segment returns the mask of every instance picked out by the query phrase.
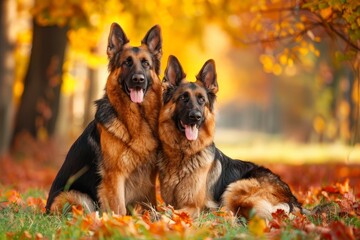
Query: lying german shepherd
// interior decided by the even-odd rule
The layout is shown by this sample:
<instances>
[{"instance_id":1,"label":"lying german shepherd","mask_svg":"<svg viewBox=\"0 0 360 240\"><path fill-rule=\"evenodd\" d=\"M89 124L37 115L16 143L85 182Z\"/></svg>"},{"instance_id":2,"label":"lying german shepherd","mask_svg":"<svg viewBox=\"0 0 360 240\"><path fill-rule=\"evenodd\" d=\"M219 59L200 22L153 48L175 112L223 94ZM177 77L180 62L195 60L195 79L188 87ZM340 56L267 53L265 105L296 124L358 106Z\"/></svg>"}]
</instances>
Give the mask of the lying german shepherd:
<instances>
[{"instance_id":1,"label":"lying german shepherd","mask_svg":"<svg viewBox=\"0 0 360 240\"><path fill-rule=\"evenodd\" d=\"M96 102L97 107L95 118L71 147L62 166L57 175L51 187L46 207L48 212L61 213L66 203L73 205L83 205L87 211L93 211L99 208L105 211L112 211L117 214L126 214L128 205L145 202L152 204L156 204L155 192L156 160L158 145L157 129L159 113L161 102L161 84L158 77L160 69L160 61L162 53L162 42L160 26L155 26L149 30L138 48L131 46L122 28L118 24L113 23L109 34L107 52L109 60L108 66L110 73L107 80L104 97Z\"/></svg>"},{"instance_id":2,"label":"lying german shepherd","mask_svg":"<svg viewBox=\"0 0 360 240\"><path fill-rule=\"evenodd\" d=\"M279 209L289 212L296 208L301 209L301 206L287 184L268 169L249 162L234 160L228 157L215 147L213 139L215 124L214 103L218 89L217 78L214 60L208 60L204 65L196 77L196 82L187 82L185 73L176 57L170 55L163 81L163 105L160 111L159 126L159 136L162 147L162 156L158 163L161 195L166 203L181 211L185 211L194 217L198 215L200 210L206 208L215 208L222 205L232 211L235 215L249 218L250 210L254 209L258 215L266 219L271 218L271 213Z\"/></svg>"}]
</instances>

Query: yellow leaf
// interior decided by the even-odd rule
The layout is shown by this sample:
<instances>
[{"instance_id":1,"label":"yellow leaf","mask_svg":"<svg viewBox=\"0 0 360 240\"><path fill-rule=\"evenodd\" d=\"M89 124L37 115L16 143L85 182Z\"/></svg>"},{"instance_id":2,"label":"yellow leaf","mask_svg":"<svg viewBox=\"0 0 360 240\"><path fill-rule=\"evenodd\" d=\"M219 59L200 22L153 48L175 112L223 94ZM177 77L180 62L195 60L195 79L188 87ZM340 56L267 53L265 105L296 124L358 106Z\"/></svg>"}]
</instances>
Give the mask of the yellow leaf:
<instances>
[{"instance_id":1,"label":"yellow leaf","mask_svg":"<svg viewBox=\"0 0 360 240\"><path fill-rule=\"evenodd\" d=\"M281 31L280 34L281 37L284 37L288 35L289 34L285 31Z\"/></svg>"},{"instance_id":2,"label":"yellow leaf","mask_svg":"<svg viewBox=\"0 0 360 240\"><path fill-rule=\"evenodd\" d=\"M309 50L307 47L300 47L298 50L301 55L304 56L308 54Z\"/></svg>"},{"instance_id":3,"label":"yellow leaf","mask_svg":"<svg viewBox=\"0 0 360 240\"><path fill-rule=\"evenodd\" d=\"M250 9L250 12L253 12L251 13L259 11L260 9L257 5L253 5Z\"/></svg>"},{"instance_id":4,"label":"yellow leaf","mask_svg":"<svg viewBox=\"0 0 360 240\"><path fill-rule=\"evenodd\" d=\"M316 49L314 52L315 56L319 57L320 55L320 51Z\"/></svg>"},{"instance_id":5,"label":"yellow leaf","mask_svg":"<svg viewBox=\"0 0 360 240\"><path fill-rule=\"evenodd\" d=\"M290 24L289 23L288 21L282 21L280 24L281 28L288 28Z\"/></svg>"},{"instance_id":6,"label":"yellow leaf","mask_svg":"<svg viewBox=\"0 0 360 240\"><path fill-rule=\"evenodd\" d=\"M255 26L255 31L261 31L263 28L261 23L259 21Z\"/></svg>"},{"instance_id":7,"label":"yellow leaf","mask_svg":"<svg viewBox=\"0 0 360 240\"><path fill-rule=\"evenodd\" d=\"M22 94L24 90L24 86L23 82L19 81L15 81L13 88L14 97L17 98L19 98Z\"/></svg>"},{"instance_id":8,"label":"yellow leaf","mask_svg":"<svg viewBox=\"0 0 360 240\"><path fill-rule=\"evenodd\" d=\"M271 73L273 68L274 62L274 60L272 56L263 54L263 55L260 56L260 61L263 65L264 71L266 72Z\"/></svg>"},{"instance_id":9,"label":"yellow leaf","mask_svg":"<svg viewBox=\"0 0 360 240\"><path fill-rule=\"evenodd\" d=\"M346 100L342 100L339 105L338 107L338 111L340 116L339 117L344 119L348 117L350 113L350 108L349 104Z\"/></svg>"},{"instance_id":10,"label":"yellow leaf","mask_svg":"<svg viewBox=\"0 0 360 240\"><path fill-rule=\"evenodd\" d=\"M353 84L354 88L353 86L352 97L353 102L357 104L359 103L359 99L360 93L358 87L357 87L359 83L357 82L360 80L355 80Z\"/></svg>"},{"instance_id":11,"label":"yellow leaf","mask_svg":"<svg viewBox=\"0 0 360 240\"><path fill-rule=\"evenodd\" d=\"M297 36L294 40L296 41L294 42L301 42L303 38L302 35Z\"/></svg>"},{"instance_id":12,"label":"yellow leaf","mask_svg":"<svg viewBox=\"0 0 360 240\"><path fill-rule=\"evenodd\" d=\"M16 40L18 44L27 44L31 43L32 37L32 32L29 30L25 30L18 33Z\"/></svg>"},{"instance_id":13,"label":"yellow leaf","mask_svg":"<svg viewBox=\"0 0 360 240\"><path fill-rule=\"evenodd\" d=\"M295 27L300 30L304 30L305 28L304 24L300 22L298 23L297 24L296 22Z\"/></svg>"},{"instance_id":14,"label":"yellow leaf","mask_svg":"<svg viewBox=\"0 0 360 240\"><path fill-rule=\"evenodd\" d=\"M292 58L288 58L287 64L290 68L291 67L294 65L294 60Z\"/></svg>"},{"instance_id":15,"label":"yellow leaf","mask_svg":"<svg viewBox=\"0 0 360 240\"><path fill-rule=\"evenodd\" d=\"M309 43L308 46L310 51L313 52L315 51L315 48L313 44Z\"/></svg>"},{"instance_id":16,"label":"yellow leaf","mask_svg":"<svg viewBox=\"0 0 360 240\"><path fill-rule=\"evenodd\" d=\"M69 73L65 73L63 77L63 81L61 91L63 93L66 95L70 95L71 94L75 91L76 85L76 79Z\"/></svg>"},{"instance_id":17,"label":"yellow leaf","mask_svg":"<svg viewBox=\"0 0 360 240\"><path fill-rule=\"evenodd\" d=\"M288 59L287 54L281 54L280 58L279 56L279 61L282 65L286 65L288 61Z\"/></svg>"},{"instance_id":18,"label":"yellow leaf","mask_svg":"<svg viewBox=\"0 0 360 240\"><path fill-rule=\"evenodd\" d=\"M277 64L274 64L272 71L274 75L278 76L281 75L282 71L282 68L280 64L276 63Z\"/></svg>"},{"instance_id":19,"label":"yellow leaf","mask_svg":"<svg viewBox=\"0 0 360 240\"><path fill-rule=\"evenodd\" d=\"M325 19L329 17L332 13L332 8L330 7L323 9L320 10L320 15L323 16L321 17Z\"/></svg>"},{"instance_id":20,"label":"yellow leaf","mask_svg":"<svg viewBox=\"0 0 360 240\"><path fill-rule=\"evenodd\" d=\"M279 24L277 22L275 25L275 32L279 32L281 29Z\"/></svg>"},{"instance_id":21,"label":"yellow leaf","mask_svg":"<svg viewBox=\"0 0 360 240\"><path fill-rule=\"evenodd\" d=\"M325 120L320 116L316 116L313 121L313 127L316 132L316 133L320 134L324 132L326 124L325 126Z\"/></svg>"},{"instance_id":22,"label":"yellow leaf","mask_svg":"<svg viewBox=\"0 0 360 240\"><path fill-rule=\"evenodd\" d=\"M263 236L265 232L266 228L266 223L264 219L259 217L260 216L255 216L250 220L248 224L248 228L250 232L251 233L256 236Z\"/></svg>"}]
</instances>

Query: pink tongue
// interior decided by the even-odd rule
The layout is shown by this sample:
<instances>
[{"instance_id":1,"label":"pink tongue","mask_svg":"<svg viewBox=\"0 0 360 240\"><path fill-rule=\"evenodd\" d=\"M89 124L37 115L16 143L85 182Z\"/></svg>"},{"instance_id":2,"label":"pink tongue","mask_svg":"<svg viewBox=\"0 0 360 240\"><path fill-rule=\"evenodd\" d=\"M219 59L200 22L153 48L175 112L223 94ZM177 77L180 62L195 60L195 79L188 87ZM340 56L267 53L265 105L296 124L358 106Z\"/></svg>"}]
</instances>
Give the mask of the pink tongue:
<instances>
[{"instance_id":1,"label":"pink tongue","mask_svg":"<svg viewBox=\"0 0 360 240\"><path fill-rule=\"evenodd\" d=\"M196 140L198 136L198 130L196 126L197 125L184 125L185 129L185 134L187 139L191 141L194 140Z\"/></svg>"},{"instance_id":2,"label":"pink tongue","mask_svg":"<svg viewBox=\"0 0 360 240\"><path fill-rule=\"evenodd\" d=\"M140 90L130 89L130 97L132 102L137 103L141 103L143 102L144 94L143 90L141 88Z\"/></svg>"}]
</instances>

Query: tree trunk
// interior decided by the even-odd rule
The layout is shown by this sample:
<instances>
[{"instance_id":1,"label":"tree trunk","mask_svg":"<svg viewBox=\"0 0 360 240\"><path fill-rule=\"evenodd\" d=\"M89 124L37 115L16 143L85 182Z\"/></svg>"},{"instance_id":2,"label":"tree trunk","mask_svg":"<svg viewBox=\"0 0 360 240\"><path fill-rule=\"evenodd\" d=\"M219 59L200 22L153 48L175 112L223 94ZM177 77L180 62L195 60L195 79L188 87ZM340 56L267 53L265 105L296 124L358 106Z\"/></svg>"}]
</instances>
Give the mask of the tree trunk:
<instances>
[{"instance_id":1,"label":"tree trunk","mask_svg":"<svg viewBox=\"0 0 360 240\"><path fill-rule=\"evenodd\" d=\"M96 101L97 86L96 81L97 83L98 75L98 70L92 67L88 67L87 70L87 86L85 98L84 111L84 117L83 126L84 128L93 120L95 111L94 104L95 99ZM95 54L97 50L96 48L92 48L91 51L92 54Z\"/></svg>"},{"instance_id":2,"label":"tree trunk","mask_svg":"<svg viewBox=\"0 0 360 240\"><path fill-rule=\"evenodd\" d=\"M97 90L96 84L97 76L97 70L89 67L88 70L88 86L86 91L86 95L84 109L84 117L83 126L84 128L93 120L94 116L94 103L95 97Z\"/></svg>"},{"instance_id":3,"label":"tree trunk","mask_svg":"<svg viewBox=\"0 0 360 240\"><path fill-rule=\"evenodd\" d=\"M43 139L53 135L58 114L62 76L62 69L67 42L67 33L68 27L50 26L40 26L34 20L33 25L33 32L32 49L29 64L24 83L24 91L21 100L16 119L13 140L14 140L17 134L25 131L29 133L34 137Z\"/></svg>"},{"instance_id":4,"label":"tree trunk","mask_svg":"<svg viewBox=\"0 0 360 240\"><path fill-rule=\"evenodd\" d=\"M11 130L11 121L13 109L13 90L12 92L13 87L14 75L13 76L14 68L14 60L12 56L13 47L9 39L8 32L9 16L8 7L9 1L5 0L0 2L0 155L4 154L7 150L10 142Z\"/></svg>"}]
</instances>

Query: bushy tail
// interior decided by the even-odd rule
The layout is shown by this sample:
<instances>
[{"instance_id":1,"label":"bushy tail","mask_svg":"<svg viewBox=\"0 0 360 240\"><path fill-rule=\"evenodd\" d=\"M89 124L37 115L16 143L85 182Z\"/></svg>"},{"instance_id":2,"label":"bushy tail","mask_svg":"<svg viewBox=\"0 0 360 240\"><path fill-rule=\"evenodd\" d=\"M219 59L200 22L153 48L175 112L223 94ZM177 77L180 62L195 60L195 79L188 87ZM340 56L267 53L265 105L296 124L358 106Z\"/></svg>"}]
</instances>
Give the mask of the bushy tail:
<instances>
[{"instance_id":1,"label":"bushy tail","mask_svg":"<svg viewBox=\"0 0 360 240\"><path fill-rule=\"evenodd\" d=\"M272 184L269 182L259 182L258 179L252 178L248 179L245 179L234 182L228 186L222 197L222 204L237 216L242 216L249 219L251 210L255 210L255 212L258 216L268 220L272 218L272 213L279 209L281 209L288 213L293 209L292 199L293 195L287 192L277 184Z\"/></svg>"},{"instance_id":2,"label":"bushy tail","mask_svg":"<svg viewBox=\"0 0 360 240\"><path fill-rule=\"evenodd\" d=\"M69 190L71 191L62 192L55 198L50 208L50 213L59 214L66 214L71 211L73 205L74 206L79 206L83 207L84 211L89 213L95 211L96 207L93 201L88 195L74 190Z\"/></svg>"}]
</instances>

